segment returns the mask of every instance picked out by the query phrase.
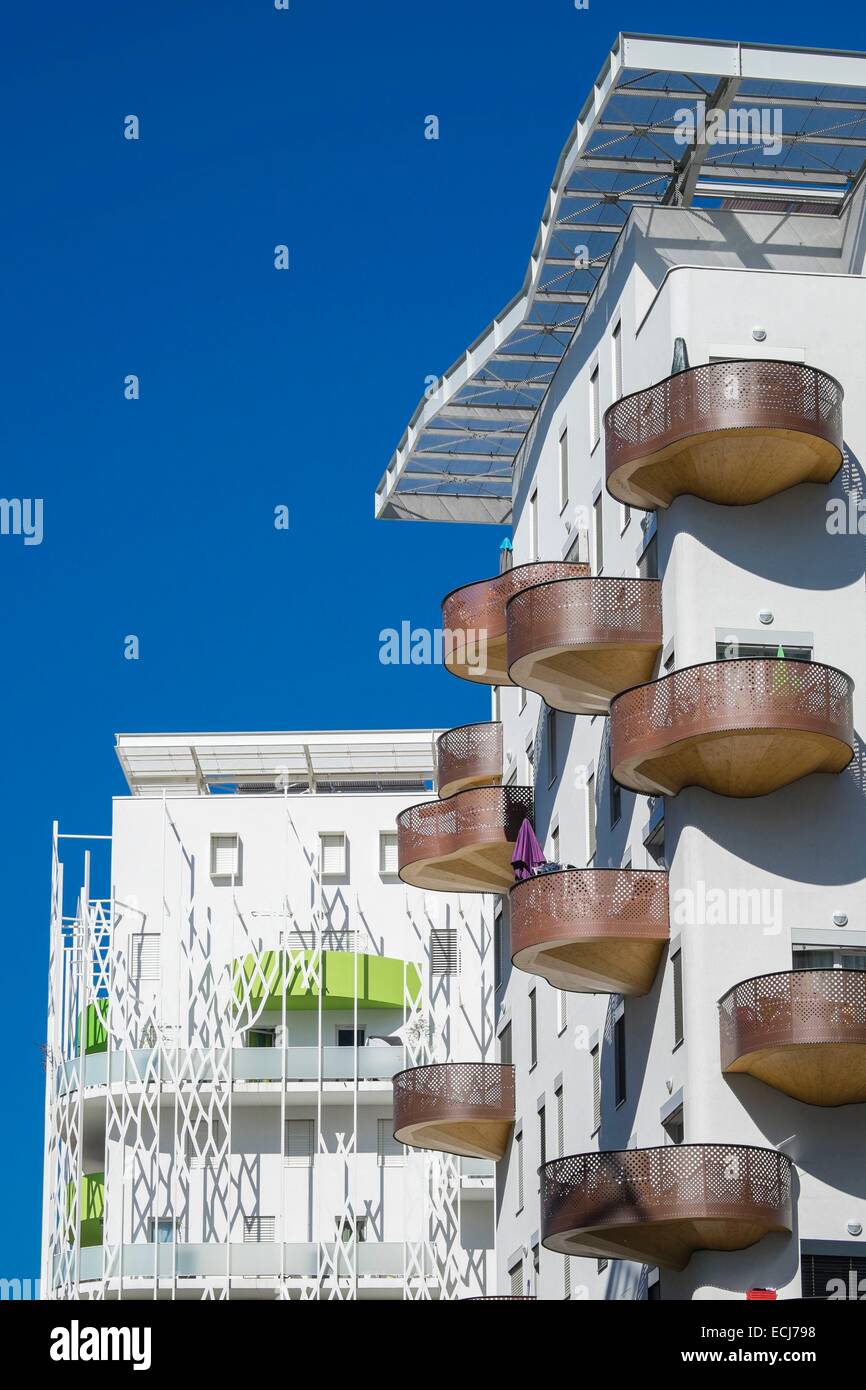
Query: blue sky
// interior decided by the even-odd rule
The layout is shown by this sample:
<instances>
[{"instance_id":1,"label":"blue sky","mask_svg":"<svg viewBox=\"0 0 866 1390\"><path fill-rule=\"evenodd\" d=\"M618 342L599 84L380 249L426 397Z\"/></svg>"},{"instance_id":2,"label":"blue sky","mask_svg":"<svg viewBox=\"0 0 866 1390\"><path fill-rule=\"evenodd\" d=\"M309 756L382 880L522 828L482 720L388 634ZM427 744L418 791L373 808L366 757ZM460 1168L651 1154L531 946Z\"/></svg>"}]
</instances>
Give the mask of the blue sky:
<instances>
[{"instance_id":1,"label":"blue sky","mask_svg":"<svg viewBox=\"0 0 866 1390\"><path fill-rule=\"evenodd\" d=\"M38 1273L50 828L107 833L111 796L124 790L112 746L115 731L453 725L486 715L488 698L438 669L382 666L377 633L404 620L435 627L445 591L495 570L501 529L373 522L373 490L429 376L446 369L520 286L558 153L618 29L866 49L866 18L813 5L732 3L684 22L682 7L557 0L439 0L431 6L396 0L293 0L287 13L267 1L50 4L12 7L5 19L2 318L5 348L1 494L44 501L44 541L37 547L0 535L0 626L3 650L6 1051L1 1159L7 1204L0 1227L0 1277ZM134 112L142 124L138 142L123 139L123 118ZM290 246L291 270L273 270L275 244ZM126 374L140 376L141 400L123 400ZM425 115L440 117L440 141L423 139ZM274 530L274 507L290 508L290 530ZM139 637L140 660L124 659L126 635Z\"/></svg>"}]
</instances>

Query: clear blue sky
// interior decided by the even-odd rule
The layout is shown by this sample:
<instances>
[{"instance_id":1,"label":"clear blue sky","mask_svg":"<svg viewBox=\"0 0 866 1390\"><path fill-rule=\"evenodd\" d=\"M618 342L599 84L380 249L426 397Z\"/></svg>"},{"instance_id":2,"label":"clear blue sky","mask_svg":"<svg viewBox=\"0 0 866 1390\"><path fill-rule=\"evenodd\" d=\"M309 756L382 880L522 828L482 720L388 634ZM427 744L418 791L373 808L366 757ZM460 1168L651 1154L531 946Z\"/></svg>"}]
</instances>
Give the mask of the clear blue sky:
<instances>
[{"instance_id":1,"label":"clear blue sky","mask_svg":"<svg viewBox=\"0 0 866 1390\"><path fill-rule=\"evenodd\" d=\"M380 665L378 630L404 621L434 627L447 589L496 570L500 529L373 522L373 490L429 376L444 370L519 288L558 154L618 29L866 49L863 9L735 1L689 18L681 6L591 3L582 13L568 0L292 0L288 14L266 0L150 0L147 5L49 3L10 6L4 18L2 331L5 345L0 495L44 499L44 543L0 536L4 735L4 1063L0 1277L38 1273L50 828L107 833L111 796L124 790L112 745L115 731L453 725L486 715L487 697L438 670ZM274 244L290 246L291 271L273 270ZM140 375L141 400L123 401L123 378ZM141 140L123 140L123 116L140 116ZM441 140L423 140L423 119L438 114ZM290 531L273 529L276 505L290 507ZM140 660L124 660L125 635L139 636Z\"/></svg>"}]
</instances>

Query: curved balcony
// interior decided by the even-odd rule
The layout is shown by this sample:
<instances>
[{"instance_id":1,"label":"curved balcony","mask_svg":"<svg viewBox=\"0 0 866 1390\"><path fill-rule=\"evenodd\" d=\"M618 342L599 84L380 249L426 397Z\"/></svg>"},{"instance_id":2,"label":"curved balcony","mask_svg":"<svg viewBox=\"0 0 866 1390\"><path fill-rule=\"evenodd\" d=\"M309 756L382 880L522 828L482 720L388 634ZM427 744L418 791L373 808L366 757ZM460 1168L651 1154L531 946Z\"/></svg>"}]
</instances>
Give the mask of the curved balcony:
<instances>
[{"instance_id":1,"label":"curved balcony","mask_svg":"<svg viewBox=\"0 0 866 1390\"><path fill-rule=\"evenodd\" d=\"M791 1164L787 1156L772 1149L744 1145L688 1144L673 1146L576 1154L554 1160L541 1167L542 1243L548 1248L567 1255L620 1258L682 1270L696 1250L734 1251L749 1247L771 1232L790 1232L792 1227Z\"/></svg>"},{"instance_id":2,"label":"curved balcony","mask_svg":"<svg viewBox=\"0 0 866 1390\"><path fill-rule=\"evenodd\" d=\"M506 603L522 589L547 580L582 576L590 572L587 564L559 561L540 561L515 567L496 576L451 591L442 601L442 622L444 633L444 665L452 674L477 683L492 685L512 685L508 673Z\"/></svg>"},{"instance_id":3,"label":"curved balcony","mask_svg":"<svg viewBox=\"0 0 866 1390\"><path fill-rule=\"evenodd\" d=\"M741 981L720 1001L721 1065L726 1074L749 1074L793 1098L811 1105L834 1106L866 1102L866 972L837 969L817 969L774 973Z\"/></svg>"},{"instance_id":4,"label":"curved balcony","mask_svg":"<svg viewBox=\"0 0 866 1390\"><path fill-rule=\"evenodd\" d=\"M397 818L399 876L405 883L427 890L506 893L515 880L511 859L520 827L525 818L533 819L533 793L530 787L510 785L503 787L481 787L460 792L442 801L433 801L407 808Z\"/></svg>"},{"instance_id":5,"label":"curved balcony","mask_svg":"<svg viewBox=\"0 0 866 1390\"><path fill-rule=\"evenodd\" d=\"M503 736L501 722L482 722L454 728L440 735L436 742L437 786L440 799L445 799L458 792L477 787L501 784L503 767Z\"/></svg>"},{"instance_id":6,"label":"curved balcony","mask_svg":"<svg viewBox=\"0 0 866 1390\"><path fill-rule=\"evenodd\" d=\"M563 870L530 878L514 886L510 892L512 961L518 969L545 978L553 987L566 991L641 995L650 989L669 935L667 872L655 870L593 869L587 870Z\"/></svg>"},{"instance_id":7,"label":"curved balcony","mask_svg":"<svg viewBox=\"0 0 866 1390\"><path fill-rule=\"evenodd\" d=\"M506 1151L515 1119L515 1084L513 1066L493 1063L455 1063L422 1065L403 1071L394 1077L393 1090L394 1136L397 1141L416 1148L436 1150L460 1156L499 1161Z\"/></svg>"},{"instance_id":8,"label":"curved balcony","mask_svg":"<svg viewBox=\"0 0 866 1390\"><path fill-rule=\"evenodd\" d=\"M645 510L669 506L675 497L688 493L714 503L736 505L753 504L803 482L828 483L842 465L842 387L832 376L804 364L778 361L728 360L688 369L614 403L605 413L607 490L619 501Z\"/></svg>"},{"instance_id":9,"label":"curved balcony","mask_svg":"<svg viewBox=\"0 0 866 1390\"><path fill-rule=\"evenodd\" d=\"M733 797L761 796L815 772L839 773L853 758L853 681L837 668L807 662L760 658L714 662L684 668L653 682L622 693L611 704L611 763L616 781L642 793L672 795L691 785Z\"/></svg>"},{"instance_id":10,"label":"curved balcony","mask_svg":"<svg viewBox=\"0 0 866 1390\"><path fill-rule=\"evenodd\" d=\"M662 644L661 583L654 579L609 578L588 576L548 581L522 590L507 603L507 648L510 682L541 695L551 708L577 714L608 713L611 698L628 687L651 679Z\"/></svg>"}]
</instances>

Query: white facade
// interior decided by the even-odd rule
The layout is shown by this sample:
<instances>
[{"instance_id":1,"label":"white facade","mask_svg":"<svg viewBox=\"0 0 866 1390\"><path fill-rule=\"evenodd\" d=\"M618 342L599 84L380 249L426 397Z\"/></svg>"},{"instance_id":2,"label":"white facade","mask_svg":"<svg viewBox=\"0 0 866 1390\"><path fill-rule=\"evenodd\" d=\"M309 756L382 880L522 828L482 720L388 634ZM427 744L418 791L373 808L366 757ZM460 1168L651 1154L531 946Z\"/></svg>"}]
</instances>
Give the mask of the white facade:
<instances>
[{"instance_id":1,"label":"white facade","mask_svg":"<svg viewBox=\"0 0 866 1390\"><path fill-rule=\"evenodd\" d=\"M117 748L133 794L114 799L109 881L95 884L98 844L60 834L55 839L49 1022L43 1288L54 1298L454 1298L486 1293L493 1285L493 1179L491 1165L405 1150L393 1140L391 1077L414 1061L482 1060L493 1051L491 923L485 900L404 888L396 874L395 820L399 810L429 794L434 734L422 733L120 737Z\"/></svg>"}]
</instances>

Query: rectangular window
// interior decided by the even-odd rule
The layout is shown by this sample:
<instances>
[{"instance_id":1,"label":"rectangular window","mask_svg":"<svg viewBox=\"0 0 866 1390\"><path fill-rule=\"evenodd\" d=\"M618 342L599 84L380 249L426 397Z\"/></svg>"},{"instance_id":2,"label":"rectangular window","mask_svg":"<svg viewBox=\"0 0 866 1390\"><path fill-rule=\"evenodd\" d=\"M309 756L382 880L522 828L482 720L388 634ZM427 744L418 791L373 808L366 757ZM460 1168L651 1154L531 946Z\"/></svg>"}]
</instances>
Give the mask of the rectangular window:
<instances>
[{"instance_id":1,"label":"rectangular window","mask_svg":"<svg viewBox=\"0 0 866 1390\"><path fill-rule=\"evenodd\" d=\"M524 1205L524 1183L523 1160L523 1136L522 1131L515 1135L514 1150L516 1169L517 1202L516 1209L517 1213L522 1212Z\"/></svg>"},{"instance_id":2,"label":"rectangular window","mask_svg":"<svg viewBox=\"0 0 866 1390\"><path fill-rule=\"evenodd\" d=\"M377 1158L379 1167L398 1167L404 1164L404 1149L402 1144L393 1137L393 1119L379 1118L377 1122Z\"/></svg>"},{"instance_id":3,"label":"rectangular window","mask_svg":"<svg viewBox=\"0 0 866 1390\"><path fill-rule=\"evenodd\" d=\"M609 775L610 819L610 827L613 828L619 821L621 817L622 807L622 790L620 784L616 782L611 771Z\"/></svg>"},{"instance_id":4,"label":"rectangular window","mask_svg":"<svg viewBox=\"0 0 866 1390\"><path fill-rule=\"evenodd\" d=\"M564 1256L564 1298L566 1301L571 1299L571 1256Z\"/></svg>"},{"instance_id":5,"label":"rectangular window","mask_svg":"<svg viewBox=\"0 0 866 1390\"><path fill-rule=\"evenodd\" d=\"M504 973L503 910L501 899L496 902L494 910L493 939L494 951L494 985L497 992L503 983Z\"/></svg>"},{"instance_id":6,"label":"rectangular window","mask_svg":"<svg viewBox=\"0 0 866 1390\"><path fill-rule=\"evenodd\" d=\"M557 771L557 726L556 711L551 709L548 713L547 722L547 767L548 787L552 786L556 779Z\"/></svg>"},{"instance_id":7,"label":"rectangular window","mask_svg":"<svg viewBox=\"0 0 866 1390\"><path fill-rule=\"evenodd\" d=\"M676 1145L682 1144L684 1140L684 1114L683 1107L679 1106L662 1122L662 1126L671 1144Z\"/></svg>"},{"instance_id":8,"label":"rectangular window","mask_svg":"<svg viewBox=\"0 0 866 1390\"><path fill-rule=\"evenodd\" d=\"M499 1060L502 1065L511 1065L513 1060L512 1053L512 1045L511 1024L507 1023L499 1035Z\"/></svg>"},{"instance_id":9,"label":"rectangular window","mask_svg":"<svg viewBox=\"0 0 866 1390\"><path fill-rule=\"evenodd\" d=\"M594 566L594 574L602 574L604 561L604 538L602 493L598 494L593 503Z\"/></svg>"},{"instance_id":10,"label":"rectangular window","mask_svg":"<svg viewBox=\"0 0 866 1390\"><path fill-rule=\"evenodd\" d=\"M817 969L844 969L862 971L866 970L866 952L855 947L823 948L804 946L794 946L792 964L794 970Z\"/></svg>"},{"instance_id":11,"label":"rectangular window","mask_svg":"<svg viewBox=\"0 0 866 1390\"><path fill-rule=\"evenodd\" d=\"M343 1218L338 1217L335 1221L335 1234L338 1241L344 1245L350 1244L354 1235L356 1243L366 1243L367 1237L367 1217Z\"/></svg>"},{"instance_id":12,"label":"rectangular window","mask_svg":"<svg viewBox=\"0 0 866 1390\"><path fill-rule=\"evenodd\" d=\"M585 793L586 833L586 856L587 864L592 864L596 851L596 818L595 795L595 776L591 774L586 778Z\"/></svg>"},{"instance_id":13,"label":"rectangular window","mask_svg":"<svg viewBox=\"0 0 866 1390\"><path fill-rule=\"evenodd\" d=\"M158 1244L171 1244L175 1237L175 1231L179 1229L179 1222L171 1218L159 1218L150 1222L151 1242Z\"/></svg>"},{"instance_id":14,"label":"rectangular window","mask_svg":"<svg viewBox=\"0 0 866 1390\"><path fill-rule=\"evenodd\" d=\"M314 1124L313 1119L287 1119L285 1129L286 1140L285 1144L287 1164L291 1166L307 1167L311 1165L313 1156Z\"/></svg>"},{"instance_id":15,"label":"rectangular window","mask_svg":"<svg viewBox=\"0 0 866 1390\"><path fill-rule=\"evenodd\" d=\"M599 1046L595 1045L591 1050L592 1080L592 1101L593 1111L592 1132L595 1133L601 1126L601 1094L600 1071L600 1053Z\"/></svg>"},{"instance_id":16,"label":"rectangular window","mask_svg":"<svg viewBox=\"0 0 866 1390\"><path fill-rule=\"evenodd\" d=\"M336 1041L338 1047L360 1047L364 1046L365 1040L365 1028L356 1029L351 1027L338 1027L336 1031Z\"/></svg>"},{"instance_id":17,"label":"rectangular window","mask_svg":"<svg viewBox=\"0 0 866 1390\"><path fill-rule=\"evenodd\" d=\"M459 945L457 928L449 927L431 928L430 945L431 972L434 977L455 976L459 973Z\"/></svg>"},{"instance_id":18,"label":"rectangular window","mask_svg":"<svg viewBox=\"0 0 866 1390\"><path fill-rule=\"evenodd\" d=\"M674 1034L674 1046L679 1045L683 1040L684 1033L683 1010L683 991L681 950L677 950L671 957L673 988Z\"/></svg>"},{"instance_id":19,"label":"rectangular window","mask_svg":"<svg viewBox=\"0 0 866 1390\"><path fill-rule=\"evenodd\" d=\"M525 785L530 787L534 785L534 741L531 737L527 739L525 747Z\"/></svg>"},{"instance_id":20,"label":"rectangular window","mask_svg":"<svg viewBox=\"0 0 866 1390\"><path fill-rule=\"evenodd\" d=\"M238 834L212 834L210 838L210 869L211 877L218 880L239 882L240 878L240 839Z\"/></svg>"},{"instance_id":21,"label":"rectangular window","mask_svg":"<svg viewBox=\"0 0 866 1390\"><path fill-rule=\"evenodd\" d=\"M560 514L564 511L568 504L569 498L568 455L568 435L567 428L564 428L559 438L559 486Z\"/></svg>"},{"instance_id":22,"label":"rectangular window","mask_svg":"<svg viewBox=\"0 0 866 1390\"><path fill-rule=\"evenodd\" d=\"M812 660L812 649L808 647L794 646L785 646L778 643L740 643L733 634L726 642L716 642L716 654L717 660L760 658L772 659L777 658L807 662Z\"/></svg>"},{"instance_id":23,"label":"rectangular window","mask_svg":"<svg viewBox=\"0 0 866 1390\"><path fill-rule=\"evenodd\" d=\"M529 497L529 561L536 561L538 557L538 493L536 488Z\"/></svg>"},{"instance_id":24,"label":"rectangular window","mask_svg":"<svg viewBox=\"0 0 866 1390\"><path fill-rule=\"evenodd\" d=\"M643 551L638 562L638 576L643 579L655 579L659 578L658 562L657 537L654 535Z\"/></svg>"},{"instance_id":25,"label":"rectangular window","mask_svg":"<svg viewBox=\"0 0 866 1390\"><path fill-rule=\"evenodd\" d=\"M589 407L590 413L590 450L592 451L599 441L600 433L599 386L599 370L597 365L590 375L589 385L590 397Z\"/></svg>"},{"instance_id":26,"label":"rectangular window","mask_svg":"<svg viewBox=\"0 0 866 1390\"><path fill-rule=\"evenodd\" d=\"M320 857L321 875L323 879L336 879L345 877L347 870L347 838L345 832L321 832L320 837Z\"/></svg>"},{"instance_id":27,"label":"rectangular window","mask_svg":"<svg viewBox=\"0 0 866 1390\"><path fill-rule=\"evenodd\" d=\"M615 1103L618 1107L626 1101L626 1048L625 1015L622 1010L616 1020L613 1031L614 1047L615 1094Z\"/></svg>"},{"instance_id":28,"label":"rectangular window","mask_svg":"<svg viewBox=\"0 0 866 1390\"><path fill-rule=\"evenodd\" d=\"M631 509L629 505L625 504L620 504L620 535L624 534L630 523Z\"/></svg>"},{"instance_id":29,"label":"rectangular window","mask_svg":"<svg viewBox=\"0 0 866 1390\"><path fill-rule=\"evenodd\" d=\"M530 1051L530 1067L536 1067L538 1059L537 1032L537 993L535 987L529 991L529 1029Z\"/></svg>"},{"instance_id":30,"label":"rectangular window","mask_svg":"<svg viewBox=\"0 0 866 1390\"><path fill-rule=\"evenodd\" d=\"M555 825L551 830L550 843L550 859L553 864L560 864L560 833L559 826Z\"/></svg>"},{"instance_id":31,"label":"rectangular window","mask_svg":"<svg viewBox=\"0 0 866 1390\"><path fill-rule=\"evenodd\" d=\"M543 1166L547 1160L546 1125L546 1110L545 1106L541 1106L538 1111L539 1162L539 1166Z\"/></svg>"},{"instance_id":32,"label":"rectangular window","mask_svg":"<svg viewBox=\"0 0 866 1390\"><path fill-rule=\"evenodd\" d=\"M522 1262L518 1262L510 1268L508 1272L510 1293L512 1297L521 1297L523 1292L522 1285Z\"/></svg>"},{"instance_id":33,"label":"rectangular window","mask_svg":"<svg viewBox=\"0 0 866 1390\"><path fill-rule=\"evenodd\" d=\"M159 979L160 969L160 954L159 950L160 938L159 933L144 933L136 932L129 937L130 953L130 974L133 981L138 982Z\"/></svg>"},{"instance_id":34,"label":"rectangular window","mask_svg":"<svg viewBox=\"0 0 866 1390\"><path fill-rule=\"evenodd\" d=\"M567 995L565 991L557 990L556 993L557 1018L556 1023L557 1035L561 1035L565 1030L567 1026Z\"/></svg>"},{"instance_id":35,"label":"rectangular window","mask_svg":"<svg viewBox=\"0 0 866 1390\"><path fill-rule=\"evenodd\" d=\"M276 1044L276 1034L274 1028L255 1028L253 1029L248 1029L245 1034L245 1046L249 1048L274 1048Z\"/></svg>"},{"instance_id":36,"label":"rectangular window","mask_svg":"<svg viewBox=\"0 0 866 1390\"><path fill-rule=\"evenodd\" d=\"M382 877L396 877L398 872L398 859L397 852L398 840L396 831L381 831L379 837L379 872Z\"/></svg>"},{"instance_id":37,"label":"rectangular window","mask_svg":"<svg viewBox=\"0 0 866 1390\"><path fill-rule=\"evenodd\" d=\"M622 344L621 321L617 321L612 332L612 398L615 402L622 396Z\"/></svg>"},{"instance_id":38,"label":"rectangular window","mask_svg":"<svg viewBox=\"0 0 866 1390\"><path fill-rule=\"evenodd\" d=\"M270 1243L275 1240L275 1217L271 1215L255 1215L243 1217L243 1243L258 1243L263 1242Z\"/></svg>"},{"instance_id":39,"label":"rectangular window","mask_svg":"<svg viewBox=\"0 0 866 1390\"><path fill-rule=\"evenodd\" d=\"M556 1125L557 1157L563 1157L565 1152L564 1115L564 1095L562 1083L556 1089L554 1095L555 1103Z\"/></svg>"},{"instance_id":40,"label":"rectangular window","mask_svg":"<svg viewBox=\"0 0 866 1390\"><path fill-rule=\"evenodd\" d=\"M862 1300L866 1277L866 1255L853 1248L851 1254L802 1254L801 1261L802 1297L809 1300L848 1299Z\"/></svg>"}]
</instances>

